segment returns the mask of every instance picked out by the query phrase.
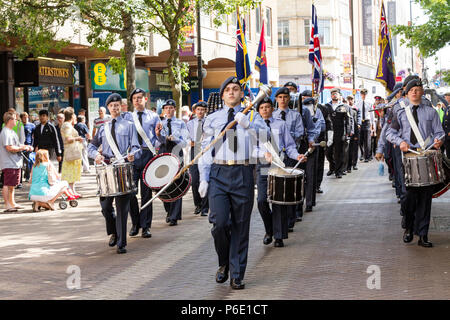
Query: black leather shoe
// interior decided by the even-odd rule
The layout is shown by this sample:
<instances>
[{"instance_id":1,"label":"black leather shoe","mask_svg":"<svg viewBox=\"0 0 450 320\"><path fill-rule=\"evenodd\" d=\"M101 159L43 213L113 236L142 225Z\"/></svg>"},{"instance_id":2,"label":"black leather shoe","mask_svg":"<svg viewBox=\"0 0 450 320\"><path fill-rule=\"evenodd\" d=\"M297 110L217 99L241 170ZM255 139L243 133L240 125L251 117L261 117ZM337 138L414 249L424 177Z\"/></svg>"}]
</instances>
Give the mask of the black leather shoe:
<instances>
[{"instance_id":1,"label":"black leather shoe","mask_svg":"<svg viewBox=\"0 0 450 320\"><path fill-rule=\"evenodd\" d=\"M284 243L282 239L275 239L274 246L275 247L284 247Z\"/></svg>"},{"instance_id":2,"label":"black leather shoe","mask_svg":"<svg viewBox=\"0 0 450 320\"><path fill-rule=\"evenodd\" d=\"M201 208L200 207L196 207L194 213L196 215L197 215L201 212Z\"/></svg>"},{"instance_id":3,"label":"black leather shoe","mask_svg":"<svg viewBox=\"0 0 450 320\"><path fill-rule=\"evenodd\" d=\"M406 243L410 243L413 239L414 236L412 230L406 229L403 236L403 242Z\"/></svg>"},{"instance_id":4,"label":"black leather shoe","mask_svg":"<svg viewBox=\"0 0 450 320\"><path fill-rule=\"evenodd\" d=\"M296 220L296 222L301 222L302 221L302 217L297 217Z\"/></svg>"},{"instance_id":5,"label":"black leather shoe","mask_svg":"<svg viewBox=\"0 0 450 320\"><path fill-rule=\"evenodd\" d=\"M231 288L235 290L240 290L245 288L245 284L239 279L231 279L230 284Z\"/></svg>"},{"instance_id":6,"label":"black leather shoe","mask_svg":"<svg viewBox=\"0 0 450 320\"><path fill-rule=\"evenodd\" d=\"M123 254L127 252L128 251L124 248L126 247L118 247L117 249L117 253L119 254Z\"/></svg>"},{"instance_id":7,"label":"black leather shoe","mask_svg":"<svg viewBox=\"0 0 450 320\"><path fill-rule=\"evenodd\" d=\"M365 159L364 162L367 163L370 161L367 159Z\"/></svg>"},{"instance_id":8,"label":"black leather shoe","mask_svg":"<svg viewBox=\"0 0 450 320\"><path fill-rule=\"evenodd\" d=\"M142 238L151 238L152 236L152 235L149 230L150 229L146 228L144 230L143 228L142 234Z\"/></svg>"},{"instance_id":9,"label":"black leather shoe","mask_svg":"<svg viewBox=\"0 0 450 320\"><path fill-rule=\"evenodd\" d=\"M332 171L328 171L327 174L327 176L331 176L334 172Z\"/></svg>"},{"instance_id":10,"label":"black leather shoe","mask_svg":"<svg viewBox=\"0 0 450 320\"><path fill-rule=\"evenodd\" d=\"M312 210L312 206L306 206L305 211L306 212L311 212Z\"/></svg>"},{"instance_id":11,"label":"black leather shoe","mask_svg":"<svg viewBox=\"0 0 450 320\"><path fill-rule=\"evenodd\" d=\"M357 170L359 169L355 166L353 166L353 170Z\"/></svg>"},{"instance_id":12,"label":"black leather shoe","mask_svg":"<svg viewBox=\"0 0 450 320\"><path fill-rule=\"evenodd\" d=\"M344 172L343 170L342 175L346 175L347 174L345 170Z\"/></svg>"},{"instance_id":13,"label":"black leather shoe","mask_svg":"<svg viewBox=\"0 0 450 320\"><path fill-rule=\"evenodd\" d=\"M358 159L361 161L365 160L361 157L361 158Z\"/></svg>"},{"instance_id":14,"label":"black leather shoe","mask_svg":"<svg viewBox=\"0 0 450 320\"><path fill-rule=\"evenodd\" d=\"M288 228L288 232L293 232L293 228Z\"/></svg>"},{"instance_id":15,"label":"black leather shoe","mask_svg":"<svg viewBox=\"0 0 450 320\"><path fill-rule=\"evenodd\" d=\"M166 223L169 223L170 221L169 213L167 213L166 219Z\"/></svg>"},{"instance_id":16,"label":"black leather shoe","mask_svg":"<svg viewBox=\"0 0 450 320\"><path fill-rule=\"evenodd\" d=\"M322 192L323 194L323 190L320 188L318 188L316 192L321 194Z\"/></svg>"},{"instance_id":17,"label":"black leather shoe","mask_svg":"<svg viewBox=\"0 0 450 320\"><path fill-rule=\"evenodd\" d=\"M117 243L117 236L116 234L112 234L109 241L109 245L110 247L114 247Z\"/></svg>"},{"instance_id":18,"label":"black leather shoe","mask_svg":"<svg viewBox=\"0 0 450 320\"><path fill-rule=\"evenodd\" d=\"M203 212L202 211L201 216L208 216L208 213L207 212Z\"/></svg>"},{"instance_id":19,"label":"black leather shoe","mask_svg":"<svg viewBox=\"0 0 450 320\"><path fill-rule=\"evenodd\" d=\"M226 281L227 281L229 274L229 269L228 265L224 266L219 266L219 267L216 273L216 277L215 279L217 283L223 283Z\"/></svg>"},{"instance_id":20,"label":"black leather shoe","mask_svg":"<svg viewBox=\"0 0 450 320\"><path fill-rule=\"evenodd\" d=\"M273 237L267 234L264 236L263 243L265 245L267 245L271 243L273 239L271 238Z\"/></svg>"},{"instance_id":21,"label":"black leather shoe","mask_svg":"<svg viewBox=\"0 0 450 320\"><path fill-rule=\"evenodd\" d=\"M335 178L341 179L342 177L343 176L339 174L335 176L337 177Z\"/></svg>"},{"instance_id":22,"label":"black leather shoe","mask_svg":"<svg viewBox=\"0 0 450 320\"><path fill-rule=\"evenodd\" d=\"M177 225L177 220L170 220L169 226L173 226Z\"/></svg>"},{"instance_id":23,"label":"black leather shoe","mask_svg":"<svg viewBox=\"0 0 450 320\"><path fill-rule=\"evenodd\" d=\"M347 173L351 173L353 171L351 169L347 169Z\"/></svg>"},{"instance_id":24,"label":"black leather shoe","mask_svg":"<svg viewBox=\"0 0 450 320\"><path fill-rule=\"evenodd\" d=\"M135 225L133 225L129 233L129 236L134 236L138 235L139 231L139 227L138 227Z\"/></svg>"},{"instance_id":25,"label":"black leather shoe","mask_svg":"<svg viewBox=\"0 0 450 320\"><path fill-rule=\"evenodd\" d=\"M426 247L428 248L434 246L431 244L433 243L428 241L428 237L426 236L420 236L418 243L419 246Z\"/></svg>"}]
</instances>

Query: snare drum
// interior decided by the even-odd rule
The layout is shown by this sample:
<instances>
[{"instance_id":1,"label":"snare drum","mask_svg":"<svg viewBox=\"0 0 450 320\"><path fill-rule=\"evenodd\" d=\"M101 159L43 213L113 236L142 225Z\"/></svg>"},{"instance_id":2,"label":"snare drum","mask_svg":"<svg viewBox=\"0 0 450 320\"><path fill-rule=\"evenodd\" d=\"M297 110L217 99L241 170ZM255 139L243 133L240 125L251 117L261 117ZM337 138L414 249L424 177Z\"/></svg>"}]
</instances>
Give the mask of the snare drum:
<instances>
[{"instance_id":1,"label":"snare drum","mask_svg":"<svg viewBox=\"0 0 450 320\"><path fill-rule=\"evenodd\" d=\"M137 192L137 188L134 182L133 177L133 163L123 163L121 164L108 165L100 166L96 166L96 175L99 195L102 197L110 197L119 196L132 193Z\"/></svg>"},{"instance_id":2,"label":"snare drum","mask_svg":"<svg viewBox=\"0 0 450 320\"><path fill-rule=\"evenodd\" d=\"M418 187L434 185L444 182L445 178L442 161L443 161L442 153L437 150L430 150L419 155L412 153L408 153L403 156L403 160L405 179L405 185L408 187Z\"/></svg>"},{"instance_id":3,"label":"snare drum","mask_svg":"<svg viewBox=\"0 0 450 320\"><path fill-rule=\"evenodd\" d=\"M168 153L163 153L156 156L148 162L143 172L143 180L146 185L153 190L158 191L168 183L172 181L175 176L179 173L182 168L181 162L175 155ZM183 174L168 187L158 198L164 202L173 202L184 196L188 191L191 184L191 177L187 169Z\"/></svg>"},{"instance_id":4,"label":"snare drum","mask_svg":"<svg viewBox=\"0 0 450 320\"><path fill-rule=\"evenodd\" d=\"M269 170L268 175L268 201L275 204L286 205L295 205L302 202L303 198L304 190L304 170L296 169L290 174L280 168L274 168ZM284 168L289 171L293 168Z\"/></svg>"},{"instance_id":5,"label":"snare drum","mask_svg":"<svg viewBox=\"0 0 450 320\"><path fill-rule=\"evenodd\" d=\"M443 155L443 167L445 175L445 178L443 183L438 184L434 186L433 198L435 198L439 197L443 194L449 189L450 189L450 159Z\"/></svg>"}]
</instances>

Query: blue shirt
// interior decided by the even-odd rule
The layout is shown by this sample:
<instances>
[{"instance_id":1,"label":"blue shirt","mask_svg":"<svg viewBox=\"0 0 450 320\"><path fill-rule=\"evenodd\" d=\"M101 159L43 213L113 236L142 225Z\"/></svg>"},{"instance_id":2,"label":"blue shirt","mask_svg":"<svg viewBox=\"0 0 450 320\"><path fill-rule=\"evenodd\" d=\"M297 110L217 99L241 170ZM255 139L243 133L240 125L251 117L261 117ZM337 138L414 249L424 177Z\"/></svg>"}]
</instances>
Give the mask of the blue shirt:
<instances>
[{"instance_id":1,"label":"blue shirt","mask_svg":"<svg viewBox=\"0 0 450 320\"><path fill-rule=\"evenodd\" d=\"M31 123L32 122L27 122L24 126L25 140L25 144L28 145L33 145L33 137L34 131L36 127L35 124Z\"/></svg>"},{"instance_id":2,"label":"blue shirt","mask_svg":"<svg viewBox=\"0 0 450 320\"><path fill-rule=\"evenodd\" d=\"M438 115L433 108L431 108L422 102L417 110L418 117L419 121L418 125L419 131L424 141L428 138L430 138L427 147L434 142L434 138L438 138L444 134L444 132ZM407 118L405 109L400 107L397 112L397 119L392 121L391 126L387 129L386 136L388 141L398 146L404 141L412 148L420 148L419 142L413 145L410 140L411 127ZM410 103L406 98L404 101L406 106Z\"/></svg>"},{"instance_id":3,"label":"blue shirt","mask_svg":"<svg viewBox=\"0 0 450 320\"><path fill-rule=\"evenodd\" d=\"M316 135L316 139L319 137L320 133L326 130L326 125L325 120L321 111L319 107L317 107L315 112L314 117L312 120L314 124L315 128ZM302 106L306 109L310 112L311 115L313 112L313 104L307 104ZM314 119L316 119L315 123ZM308 133L309 135L309 130Z\"/></svg>"},{"instance_id":4,"label":"blue shirt","mask_svg":"<svg viewBox=\"0 0 450 320\"><path fill-rule=\"evenodd\" d=\"M135 155L135 158L139 158L140 154L140 148L137 136L137 132L133 124L120 116L116 118L115 130L115 134L117 142L117 146L119 151L122 155L126 155L129 150L130 153L139 150ZM106 138L105 129L106 125L111 129L113 119L109 122L101 127L96 135L93 140L89 143L88 148L88 156L94 160L98 154L98 148L102 145L102 155L107 159L113 158L115 156Z\"/></svg>"},{"instance_id":5,"label":"blue shirt","mask_svg":"<svg viewBox=\"0 0 450 320\"><path fill-rule=\"evenodd\" d=\"M88 129L87 125L81 122L78 122L74 127L77 132L78 132L79 136L85 139L86 138L86 134L89 133L89 129Z\"/></svg>"},{"instance_id":6,"label":"blue shirt","mask_svg":"<svg viewBox=\"0 0 450 320\"><path fill-rule=\"evenodd\" d=\"M198 164L201 181L209 181L210 169L214 159L224 161L230 160L241 161L249 160L253 152L253 148L256 147L256 135L257 131L262 130L267 133L268 129L265 123L259 113L253 113L253 119L250 119L250 113L245 115L249 122L249 127L245 128L238 124L236 125L237 147L236 153L229 149L228 143L227 139L219 141L202 156ZM202 149L204 149L214 138L218 136L227 123L229 106L224 105L224 107L211 114L207 117L203 126L204 133L204 137L202 141ZM243 111L243 107L241 105L234 107L234 115ZM212 152L214 148L214 158Z\"/></svg>"},{"instance_id":7,"label":"blue shirt","mask_svg":"<svg viewBox=\"0 0 450 320\"><path fill-rule=\"evenodd\" d=\"M287 129L285 121L271 117L269 118L271 135L270 139L272 146L277 147L278 155L284 150L289 158L296 159L298 158L299 154L296 149L296 145L291 135ZM268 151L263 144L268 141L268 133L264 133L263 131L259 131L258 147L254 149L254 156L258 158L264 158L264 154Z\"/></svg>"},{"instance_id":8,"label":"blue shirt","mask_svg":"<svg viewBox=\"0 0 450 320\"><path fill-rule=\"evenodd\" d=\"M383 126L381 131L379 139L377 145L376 153L384 153L385 146L387 141L386 138L387 129L389 128L389 125L387 121L386 121Z\"/></svg>"},{"instance_id":9,"label":"blue shirt","mask_svg":"<svg viewBox=\"0 0 450 320\"><path fill-rule=\"evenodd\" d=\"M144 109L142 116L142 127L148 138L155 148L156 140L157 140L155 130L156 125L160 122L160 118L154 113L146 109ZM121 114L124 119L133 123L134 126L134 120L132 115L133 113L136 114L139 121L139 112L140 111L136 110L132 113L130 112L125 112ZM141 147L148 148L148 147L143 138ZM139 136L139 132L137 132L138 138ZM139 137L138 140L139 142Z\"/></svg>"},{"instance_id":10,"label":"blue shirt","mask_svg":"<svg viewBox=\"0 0 450 320\"><path fill-rule=\"evenodd\" d=\"M197 118L195 118L187 122L186 126L188 131L188 140L195 142L198 142L196 137L199 123L200 120ZM206 117L205 116L202 120L203 125L204 124L206 119ZM202 131L203 133L203 128Z\"/></svg>"},{"instance_id":11,"label":"blue shirt","mask_svg":"<svg viewBox=\"0 0 450 320\"><path fill-rule=\"evenodd\" d=\"M171 134L174 139L172 140L175 144L180 145L183 149L187 144L189 134L187 130L186 125L184 121L179 119L174 116L171 119L171 126L172 134ZM169 118L165 117L161 122L163 126L163 130L161 130L161 135L157 138L155 147L159 147L166 142L166 138L169 136L168 121Z\"/></svg>"},{"instance_id":12,"label":"blue shirt","mask_svg":"<svg viewBox=\"0 0 450 320\"><path fill-rule=\"evenodd\" d=\"M286 125L294 141L305 135L305 128L304 128L302 119L300 114L298 111L287 108L286 110L282 110L279 108L273 112L272 116L277 119L282 119L281 111L282 113L282 111L286 112Z\"/></svg>"}]
</instances>

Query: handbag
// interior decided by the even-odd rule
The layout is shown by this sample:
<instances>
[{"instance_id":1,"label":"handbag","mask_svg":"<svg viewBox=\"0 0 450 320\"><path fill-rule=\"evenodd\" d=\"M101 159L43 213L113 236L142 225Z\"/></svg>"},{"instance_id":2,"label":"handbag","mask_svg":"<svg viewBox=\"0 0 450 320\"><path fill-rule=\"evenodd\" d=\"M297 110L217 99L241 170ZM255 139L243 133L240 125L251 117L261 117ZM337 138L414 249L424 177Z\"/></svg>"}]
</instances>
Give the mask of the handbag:
<instances>
[{"instance_id":1,"label":"handbag","mask_svg":"<svg viewBox=\"0 0 450 320\"><path fill-rule=\"evenodd\" d=\"M82 144L78 141L73 141L72 143L68 144L64 144L64 160L70 161L83 159L82 158L82 148L83 148ZM73 128L70 129L74 130ZM74 137L76 136L71 136Z\"/></svg>"}]
</instances>

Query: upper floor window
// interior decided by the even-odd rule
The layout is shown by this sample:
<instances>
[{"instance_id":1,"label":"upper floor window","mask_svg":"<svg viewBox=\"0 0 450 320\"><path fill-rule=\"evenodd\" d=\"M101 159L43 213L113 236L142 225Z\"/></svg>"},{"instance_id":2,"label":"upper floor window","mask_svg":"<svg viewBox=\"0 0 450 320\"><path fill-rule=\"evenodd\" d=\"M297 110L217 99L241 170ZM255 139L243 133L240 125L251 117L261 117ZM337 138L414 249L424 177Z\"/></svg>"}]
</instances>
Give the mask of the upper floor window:
<instances>
[{"instance_id":1,"label":"upper floor window","mask_svg":"<svg viewBox=\"0 0 450 320\"><path fill-rule=\"evenodd\" d=\"M327 46L331 45L331 22L332 21L328 20L319 19L318 22L318 26L320 45L324 45ZM311 34L311 30L310 26L311 20L307 19L304 20L305 28L305 45L309 45L310 38Z\"/></svg>"},{"instance_id":2,"label":"upper floor window","mask_svg":"<svg viewBox=\"0 0 450 320\"><path fill-rule=\"evenodd\" d=\"M289 21L287 20L283 21L279 21L278 24L278 46L289 46Z\"/></svg>"}]
</instances>

